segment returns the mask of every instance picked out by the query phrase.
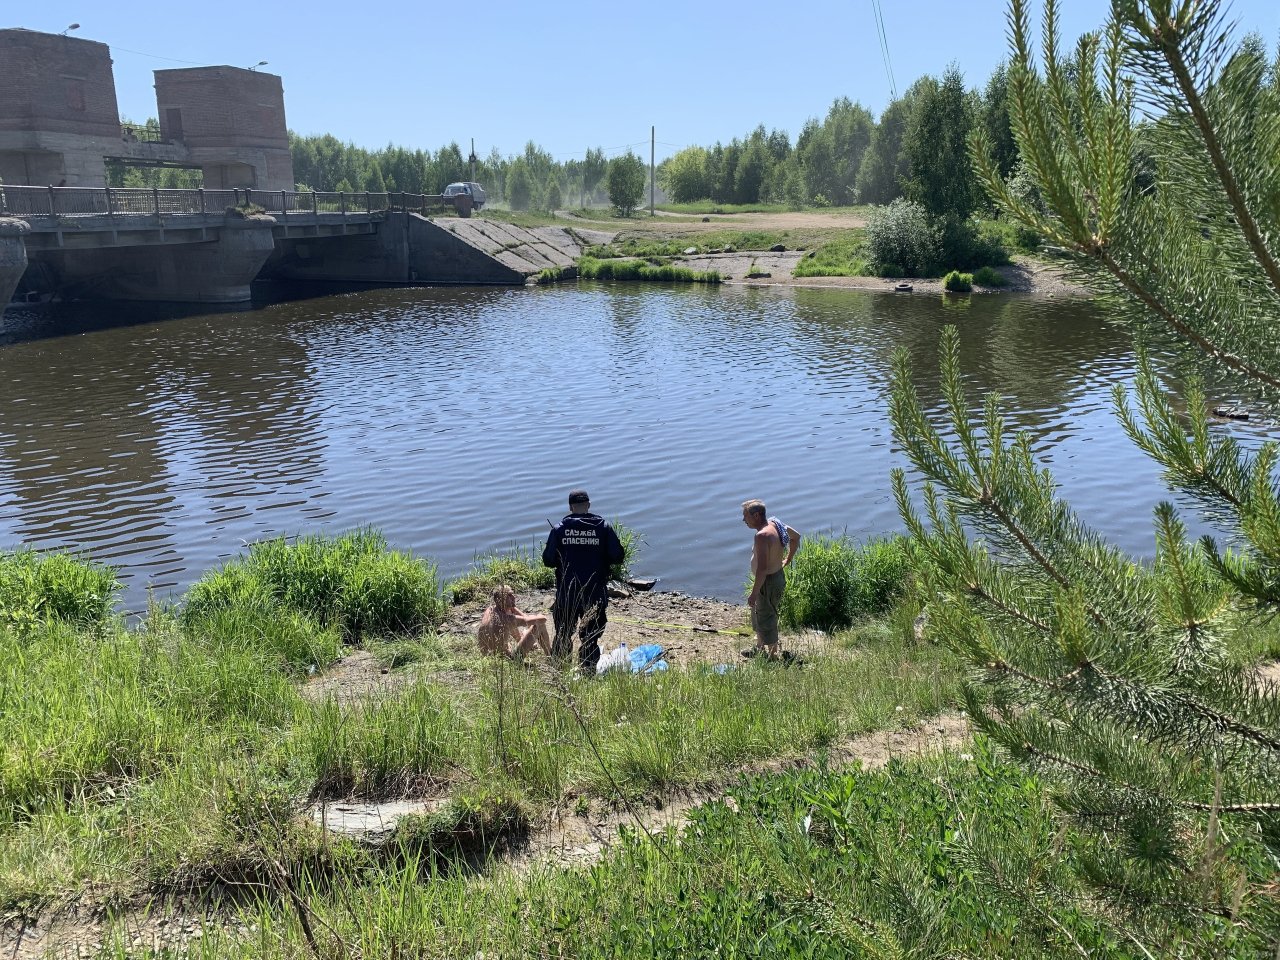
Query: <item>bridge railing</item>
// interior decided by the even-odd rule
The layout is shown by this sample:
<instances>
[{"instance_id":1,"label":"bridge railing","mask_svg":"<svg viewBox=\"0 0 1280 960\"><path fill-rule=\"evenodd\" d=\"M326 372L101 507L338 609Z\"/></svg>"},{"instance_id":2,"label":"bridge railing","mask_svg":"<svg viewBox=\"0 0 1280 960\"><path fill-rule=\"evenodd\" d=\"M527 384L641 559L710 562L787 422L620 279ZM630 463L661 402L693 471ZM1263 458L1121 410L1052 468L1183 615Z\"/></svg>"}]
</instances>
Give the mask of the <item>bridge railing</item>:
<instances>
[{"instance_id":1,"label":"bridge railing","mask_svg":"<svg viewBox=\"0 0 1280 960\"><path fill-rule=\"evenodd\" d=\"M453 200L439 195L425 195L400 192L391 193L306 191L300 192L255 190L242 191L248 202L261 207L268 213L313 213L368 214L390 210L425 212L454 206Z\"/></svg>"},{"instance_id":2,"label":"bridge railing","mask_svg":"<svg viewBox=\"0 0 1280 960\"><path fill-rule=\"evenodd\" d=\"M266 213L293 216L307 214L369 215L390 210L425 212L454 207L453 199L440 196L403 193L280 191L249 189L184 189L47 187L2 185L0 189L0 215L24 218L47 218L101 216L161 216L191 214L219 214L233 207L243 210L260 209Z\"/></svg>"}]
</instances>

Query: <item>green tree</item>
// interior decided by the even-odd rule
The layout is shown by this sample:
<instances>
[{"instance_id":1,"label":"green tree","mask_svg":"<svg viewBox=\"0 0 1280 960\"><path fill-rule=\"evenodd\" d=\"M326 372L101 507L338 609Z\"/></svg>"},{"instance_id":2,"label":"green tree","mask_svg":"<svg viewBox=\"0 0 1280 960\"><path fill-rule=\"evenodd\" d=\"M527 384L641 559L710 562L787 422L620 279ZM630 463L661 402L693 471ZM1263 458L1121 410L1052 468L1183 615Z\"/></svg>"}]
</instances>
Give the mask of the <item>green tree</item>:
<instances>
[{"instance_id":1,"label":"green tree","mask_svg":"<svg viewBox=\"0 0 1280 960\"><path fill-rule=\"evenodd\" d=\"M1252 452L1208 423L1206 391L1195 368L1274 414L1280 381L1280 245L1280 92L1276 70L1257 43L1230 44L1219 4L1115 0L1110 24L1065 55L1056 36L1056 4L1047 2L1042 74L1031 48L1025 0L1011 0L1010 114L1017 145L1047 214L1010 190L982 130L971 143L982 182L1006 214L1047 239L1135 332L1140 353L1135 410L1123 387L1115 395L1121 426L1233 543L1225 551L1212 536L1192 544L1176 507L1164 502L1154 512L1156 559L1141 565L1102 540L1060 499L1051 476L1037 467L1028 436L1008 437L996 397L976 416L962 388L954 329L944 335L942 372L949 415L941 433L914 394L905 355L897 359L891 407L895 436L925 481L922 515L900 470L893 483L932 595L930 630L968 656L975 675L965 697L975 724L999 746L1055 785L1055 798L1075 830L1062 841L1093 891L1074 907L1095 910L1150 957L1176 926L1200 932L1205 956L1273 955L1280 944L1280 918L1272 891L1280 852L1280 697L1275 686L1232 657L1223 641L1252 617L1280 613L1280 446L1270 440ZM1003 899L1042 913L1054 907L1052 891L1001 887L999 844L979 853ZM1134 178L1139 101L1158 114L1146 144L1157 173L1154 189ZM1182 396L1174 396L1148 355L1153 347L1182 354Z\"/></svg>"},{"instance_id":2,"label":"green tree","mask_svg":"<svg viewBox=\"0 0 1280 960\"><path fill-rule=\"evenodd\" d=\"M558 180L554 174L549 174L543 194L544 206L547 211L553 213L562 206L562 193Z\"/></svg>"},{"instance_id":3,"label":"green tree","mask_svg":"<svg viewBox=\"0 0 1280 960\"><path fill-rule=\"evenodd\" d=\"M386 186L380 164L375 160L370 163L364 179L364 187L366 191L373 193L382 193L386 191Z\"/></svg>"},{"instance_id":4,"label":"green tree","mask_svg":"<svg viewBox=\"0 0 1280 960\"><path fill-rule=\"evenodd\" d=\"M901 98L892 101L882 114L879 122L874 129L858 170L855 192L857 203L888 204L902 195L902 184L907 172L907 161L902 146L919 82Z\"/></svg>"},{"instance_id":5,"label":"green tree","mask_svg":"<svg viewBox=\"0 0 1280 960\"><path fill-rule=\"evenodd\" d=\"M515 211L521 211L529 209L533 201L532 181L527 167L522 160L517 160L509 165L506 180L506 197L511 209Z\"/></svg>"},{"instance_id":6,"label":"green tree","mask_svg":"<svg viewBox=\"0 0 1280 960\"><path fill-rule=\"evenodd\" d=\"M710 193L707 171L708 150L694 146L679 151L660 165L657 171L659 184L674 203L686 203L708 198Z\"/></svg>"},{"instance_id":7,"label":"green tree","mask_svg":"<svg viewBox=\"0 0 1280 960\"><path fill-rule=\"evenodd\" d=\"M761 191L771 168L771 158L763 139L752 138L745 147L740 157L735 171L734 202L742 204L758 203L761 199Z\"/></svg>"},{"instance_id":8,"label":"green tree","mask_svg":"<svg viewBox=\"0 0 1280 960\"><path fill-rule=\"evenodd\" d=\"M646 173L644 163L633 153L629 151L611 160L609 165L607 179L607 191L611 204L624 216L630 216L642 197L646 181Z\"/></svg>"},{"instance_id":9,"label":"green tree","mask_svg":"<svg viewBox=\"0 0 1280 960\"><path fill-rule=\"evenodd\" d=\"M843 205L854 202L857 174L873 135L874 125L872 115L859 104L842 97L834 101L822 123L812 119L807 121L797 141L795 153L801 167L809 194L822 196L831 203Z\"/></svg>"},{"instance_id":10,"label":"green tree","mask_svg":"<svg viewBox=\"0 0 1280 960\"><path fill-rule=\"evenodd\" d=\"M903 144L909 171L904 187L906 197L920 204L946 231L964 223L973 211L979 199L979 188L969 160L967 141L976 119L959 70L954 65L949 67L940 83L929 78L920 88L918 101L913 109Z\"/></svg>"},{"instance_id":11,"label":"green tree","mask_svg":"<svg viewBox=\"0 0 1280 960\"><path fill-rule=\"evenodd\" d=\"M603 179L608 169L608 165L602 148L587 149L582 166L582 181L585 194L584 206L590 203L600 183Z\"/></svg>"},{"instance_id":12,"label":"green tree","mask_svg":"<svg viewBox=\"0 0 1280 960\"><path fill-rule=\"evenodd\" d=\"M992 146L991 158L1005 180L1011 175L1018 160L1018 152L1009 112L1008 91L1008 72L1005 64L1001 63L993 72L983 93L979 123Z\"/></svg>"}]
</instances>

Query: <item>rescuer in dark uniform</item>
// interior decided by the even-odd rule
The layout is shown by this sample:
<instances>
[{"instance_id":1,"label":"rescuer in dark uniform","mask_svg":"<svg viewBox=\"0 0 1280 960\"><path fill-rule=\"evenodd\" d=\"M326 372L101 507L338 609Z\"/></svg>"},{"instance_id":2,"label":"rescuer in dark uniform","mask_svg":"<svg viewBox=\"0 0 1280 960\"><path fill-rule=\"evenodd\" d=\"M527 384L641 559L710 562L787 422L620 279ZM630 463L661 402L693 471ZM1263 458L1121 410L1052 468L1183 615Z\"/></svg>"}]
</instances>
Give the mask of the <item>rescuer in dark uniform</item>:
<instances>
[{"instance_id":1,"label":"rescuer in dark uniform","mask_svg":"<svg viewBox=\"0 0 1280 960\"><path fill-rule=\"evenodd\" d=\"M610 566L624 560L624 552L616 532L603 518L590 512L590 502L586 490L576 489L570 492L568 500L570 512L550 533L542 557L544 564L556 570L556 597L552 610L555 626L552 656L564 659L572 653L574 635L580 629L579 661L582 672L593 675L600 656L599 642L605 630L608 599L607 587Z\"/></svg>"}]
</instances>

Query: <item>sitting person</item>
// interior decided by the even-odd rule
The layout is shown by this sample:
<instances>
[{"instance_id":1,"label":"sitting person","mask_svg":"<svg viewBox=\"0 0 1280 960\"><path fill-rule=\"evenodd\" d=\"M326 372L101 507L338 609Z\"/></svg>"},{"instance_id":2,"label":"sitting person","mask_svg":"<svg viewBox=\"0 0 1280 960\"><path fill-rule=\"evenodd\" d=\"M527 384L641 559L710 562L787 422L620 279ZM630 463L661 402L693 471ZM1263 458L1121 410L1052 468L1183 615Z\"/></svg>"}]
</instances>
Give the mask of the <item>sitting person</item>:
<instances>
[{"instance_id":1,"label":"sitting person","mask_svg":"<svg viewBox=\"0 0 1280 960\"><path fill-rule=\"evenodd\" d=\"M550 656L552 646L547 624L548 616L539 614L525 614L515 606L515 594L507 585L501 585L494 590L491 603L484 611L478 630L478 644L481 653L487 655L501 655L511 658L521 658L537 645ZM513 651L511 644L514 640L515 646Z\"/></svg>"}]
</instances>

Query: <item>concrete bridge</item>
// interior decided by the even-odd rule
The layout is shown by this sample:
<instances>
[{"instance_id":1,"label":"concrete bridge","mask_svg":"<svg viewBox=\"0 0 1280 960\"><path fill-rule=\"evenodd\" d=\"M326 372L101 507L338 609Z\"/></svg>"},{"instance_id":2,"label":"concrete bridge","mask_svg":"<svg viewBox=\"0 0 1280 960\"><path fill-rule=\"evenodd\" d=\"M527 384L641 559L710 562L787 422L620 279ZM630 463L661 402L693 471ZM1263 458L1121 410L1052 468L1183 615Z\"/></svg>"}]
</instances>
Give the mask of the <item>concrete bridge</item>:
<instances>
[{"instance_id":1,"label":"concrete bridge","mask_svg":"<svg viewBox=\"0 0 1280 960\"><path fill-rule=\"evenodd\" d=\"M581 248L569 232L556 229L530 231L494 221L471 219L470 196L453 198L405 193L346 193L240 189L183 190L0 186L0 305L8 301L24 276L23 290L69 298L211 302L235 302L250 299L250 283L257 277L395 283L480 283L521 284L544 268L572 269ZM449 207L460 216L437 216Z\"/></svg>"}]
</instances>

